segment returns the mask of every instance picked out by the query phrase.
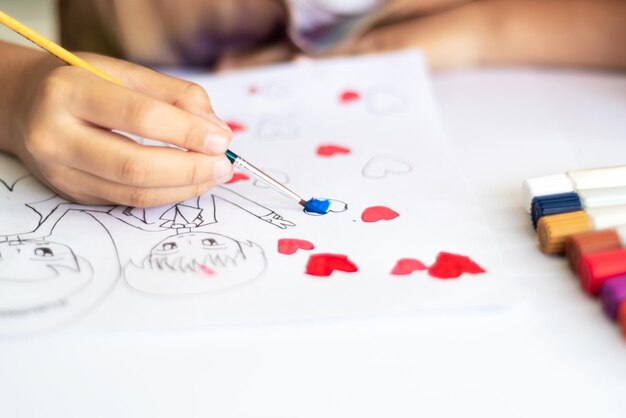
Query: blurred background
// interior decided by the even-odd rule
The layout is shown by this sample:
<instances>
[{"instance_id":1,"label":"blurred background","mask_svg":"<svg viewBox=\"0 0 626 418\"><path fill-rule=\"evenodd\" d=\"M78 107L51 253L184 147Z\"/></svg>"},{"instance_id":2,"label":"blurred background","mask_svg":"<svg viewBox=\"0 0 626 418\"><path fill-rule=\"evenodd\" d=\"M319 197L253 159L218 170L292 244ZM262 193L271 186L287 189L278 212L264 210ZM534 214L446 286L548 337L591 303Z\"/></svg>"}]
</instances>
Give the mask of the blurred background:
<instances>
[{"instance_id":1,"label":"blurred background","mask_svg":"<svg viewBox=\"0 0 626 418\"><path fill-rule=\"evenodd\" d=\"M31 27L50 39L58 41L58 33L57 22L55 17L56 9L56 0L0 0L0 10L1 10ZM0 27L0 40L13 42L25 45L33 45L21 37L5 27Z\"/></svg>"}]
</instances>

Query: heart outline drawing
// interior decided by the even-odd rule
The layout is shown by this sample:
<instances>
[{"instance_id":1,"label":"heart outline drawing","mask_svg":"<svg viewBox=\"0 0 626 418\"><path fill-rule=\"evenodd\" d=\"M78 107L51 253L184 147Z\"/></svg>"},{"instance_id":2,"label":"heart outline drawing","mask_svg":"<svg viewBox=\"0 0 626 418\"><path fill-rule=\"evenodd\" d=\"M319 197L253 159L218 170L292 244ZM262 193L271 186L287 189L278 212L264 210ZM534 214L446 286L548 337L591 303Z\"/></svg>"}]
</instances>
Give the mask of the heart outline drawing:
<instances>
[{"instance_id":1,"label":"heart outline drawing","mask_svg":"<svg viewBox=\"0 0 626 418\"><path fill-rule=\"evenodd\" d=\"M319 198L319 197L315 199L326 200L330 201L330 205L328 213L340 213L344 212L348 210L348 203L336 199L324 198ZM308 211L304 208L303 212L308 215L315 216L322 216L323 214Z\"/></svg>"},{"instance_id":2,"label":"heart outline drawing","mask_svg":"<svg viewBox=\"0 0 626 418\"><path fill-rule=\"evenodd\" d=\"M392 156L378 155L373 157L365 163L362 169L362 176L369 179L382 179L391 174L396 175L405 175L410 173L413 169L412 165L408 162Z\"/></svg>"},{"instance_id":3,"label":"heart outline drawing","mask_svg":"<svg viewBox=\"0 0 626 418\"><path fill-rule=\"evenodd\" d=\"M267 141L290 140L297 138L299 134L298 129L294 126L288 123L283 123L272 120L265 120L260 123L257 129L257 136L259 140Z\"/></svg>"},{"instance_id":4,"label":"heart outline drawing","mask_svg":"<svg viewBox=\"0 0 626 418\"><path fill-rule=\"evenodd\" d=\"M391 88L374 88L366 93L365 98L365 107L370 113L376 116L382 116L404 112L408 107L408 101L403 94Z\"/></svg>"}]
</instances>

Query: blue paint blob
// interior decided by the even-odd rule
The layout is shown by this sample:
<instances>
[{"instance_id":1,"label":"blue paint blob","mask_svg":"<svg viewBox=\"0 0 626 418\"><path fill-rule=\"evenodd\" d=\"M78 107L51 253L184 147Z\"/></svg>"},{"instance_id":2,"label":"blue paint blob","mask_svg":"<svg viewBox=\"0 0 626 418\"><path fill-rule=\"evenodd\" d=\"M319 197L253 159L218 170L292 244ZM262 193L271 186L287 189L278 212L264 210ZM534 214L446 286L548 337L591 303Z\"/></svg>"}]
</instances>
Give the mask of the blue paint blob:
<instances>
[{"instance_id":1,"label":"blue paint blob","mask_svg":"<svg viewBox=\"0 0 626 418\"><path fill-rule=\"evenodd\" d=\"M313 198L305 203L304 209L306 212L320 214L327 214L331 205L331 201L326 199L319 199Z\"/></svg>"}]
</instances>

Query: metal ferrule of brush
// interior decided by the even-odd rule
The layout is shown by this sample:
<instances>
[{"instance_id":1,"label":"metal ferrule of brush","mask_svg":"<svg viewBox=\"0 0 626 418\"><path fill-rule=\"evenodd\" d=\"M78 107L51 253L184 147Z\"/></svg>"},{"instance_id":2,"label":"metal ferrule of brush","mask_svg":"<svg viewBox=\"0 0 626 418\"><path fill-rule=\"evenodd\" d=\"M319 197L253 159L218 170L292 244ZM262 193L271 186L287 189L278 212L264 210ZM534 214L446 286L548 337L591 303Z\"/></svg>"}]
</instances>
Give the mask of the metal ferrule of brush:
<instances>
[{"instance_id":1,"label":"metal ferrule of brush","mask_svg":"<svg viewBox=\"0 0 626 418\"><path fill-rule=\"evenodd\" d=\"M247 171L256 177L284 195L300 203L304 200L297 194L252 164L242 158L238 156L232 162L233 166L241 170Z\"/></svg>"}]
</instances>

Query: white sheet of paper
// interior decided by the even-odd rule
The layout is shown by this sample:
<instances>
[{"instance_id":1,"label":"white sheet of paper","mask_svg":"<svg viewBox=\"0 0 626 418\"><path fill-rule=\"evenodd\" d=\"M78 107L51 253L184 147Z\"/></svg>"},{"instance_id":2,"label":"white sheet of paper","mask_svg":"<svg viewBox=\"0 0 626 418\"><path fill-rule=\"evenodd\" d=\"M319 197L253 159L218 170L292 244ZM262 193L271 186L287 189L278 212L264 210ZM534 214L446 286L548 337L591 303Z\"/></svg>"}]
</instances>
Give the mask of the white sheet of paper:
<instances>
[{"instance_id":1,"label":"white sheet of paper","mask_svg":"<svg viewBox=\"0 0 626 418\"><path fill-rule=\"evenodd\" d=\"M6 196L0 208L0 329L2 335L47 329L73 320L72 330L132 330L191 327L218 324L406 313L427 309L451 309L500 305L510 300L511 289L502 283L508 274L479 202L472 196L449 151L429 89L427 71L419 53L407 52L359 58L341 59L275 67L220 76L193 76L193 80L206 88L220 117L246 127L235 136L231 149L273 175L306 198L313 196L336 199L349 205L347 211L320 216L306 215L297 204L252 179L239 181L177 205L146 209L123 207L85 207L66 202L33 181L13 159L0 155L0 191ZM430 266L440 250L469 256L489 272L478 275L465 275L453 280L437 280L422 271L406 276L393 276L389 273L399 258L415 258ZM321 253L345 254L359 267L356 273L335 272L326 278L304 274L309 255ZM386 206L401 214L396 219L371 223L361 221L361 214L368 206ZM277 241L283 237L311 241L316 249L288 255L277 253ZM350 148L351 153L324 157L316 155L317 146L330 144ZM338 99L345 90L358 92L361 98L345 104Z\"/></svg>"}]
</instances>

